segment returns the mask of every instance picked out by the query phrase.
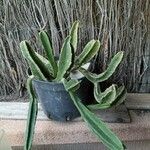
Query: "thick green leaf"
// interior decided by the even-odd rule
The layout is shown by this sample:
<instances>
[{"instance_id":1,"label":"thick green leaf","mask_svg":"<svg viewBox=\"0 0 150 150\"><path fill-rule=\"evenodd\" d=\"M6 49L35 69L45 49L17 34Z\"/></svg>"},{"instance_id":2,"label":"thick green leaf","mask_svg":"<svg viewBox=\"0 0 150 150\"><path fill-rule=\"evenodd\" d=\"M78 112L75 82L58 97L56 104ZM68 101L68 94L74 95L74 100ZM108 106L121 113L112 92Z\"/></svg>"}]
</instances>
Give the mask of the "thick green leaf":
<instances>
[{"instance_id":1,"label":"thick green leaf","mask_svg":"<svg viewBox=\"0 0 150 150\"><path fill-rule=\"evenodd\" d=\"M98 98L99 100L99 96L101 93L101 91L99 83L94 83L94 97L96 100L96 102Z\"/></svg>"},{"instance_id":2,"label":"thick green leaf","mask_svg":"<svg viewBox=\"0 0 150 150\"><path fill-rule=\"evenodd\" d=\"M29 101L30 99L29 106L28 114L27 123L25 135L25 141L24 150L31 150L32 143L34 136L34 132L37 115L38 109L38 103L36 98L35 97L35 96L32 85L32 80L34 76L30 76L27 81L27 88L29 95Z\"/></svg>"},{"instance_id":3,"label":"thick green leaf","mask_svg":"<svg viewBox=\"0 0 150 150\"><path fill-rule=\"evenodd\" d=\"M77 68L85 64L91 60L97 53L99 50L100 46L100 42L97 40L91 40L85 47L82 52L76 59L75 63L77 67Z\"/></svg>"},{"instance_id":4,"label":"thick green leaf","mask_svg":"<svg viewBox=\"0 0 150 150\"><path fill-rule=\"evenodd\" d=\"M111 103L111 106L117 106L124 102L125 98L126 100L127 91L124 86L122 86L118 88L116 92L116 96L115 100Z\"/></svg>"},{"instance_id":5,"label":"thick green leaf","mask_svg":"<svg viewBox=\"0 0 150 150\"><path fill-rule=\"evenodd\" d=\"M95 83L94 86L94 97L97 102L99 102L100 98L101 91L99 83Z\"/></svg>"},{"instance_id":6,"label":"thick green leaf","mask_svg":"<svg viewBox=\"0 0 150 150\"><path fill-rule=\"evenodd\" d=\"M77 39L78 34L79 22L77 21L75 21L72 26L71 30L70 31L71 40L70 41L70 42L73 47L75 53L77 48L78 37Z\"/></svg>"},{"instance_id":7,"label":"thick green leaf","mask_svg":"<svg viewBox=\"0 0 150 150\"><path fill-rule=\"evenodd\" d=\"M103 122L90 111L83 105L78 97L73 94L73 92L69 92L70 95L75 105L79 111L81 115L84 120L88 125L89 127L93 132L107 147L112 150L124 150L124 147L122 143L119 139L107 126L104 122Z\"/></svg>"},{"instance_id":8,"label":"thick green leaf","mask_svg":"<svg viewBox=\"0 0 150 150\"><path fill-rule=\"evenodd\" d=\"M26 45L28 49L28 51L30 55L34 61L36 63L43 74L48 80L52 80L53 79L52 74L46 66L42 59L40 59L36 52L35 52L29 44L30 43L26 43Z\"/></svg>"},{"instance_id":9,"label":"thick green leaf","mask_svg":"<svg viewBox=\"0 0 150 150\"><path fill-rule=\"evenodd\" d=\"M64 44L63 44L61 52L60 57L58 64L58 71L56 79L56 81L61 81L64 76L69 68L71 64L72 56L72 52L70 42L70 36L68 36L65 40Z\"/></svg>"},{"instance_id":10,"label":"thick green leaf","mask_svg":"<svg viewBox=\"0 0 150 150\"><path fill-rule=\"evenodd\" d=\"M38 60L39 58L42 63L43 61L43 65L44 64L46 68L49 72L51 76L53 75L53 71L50 63L46 58L36 52L35 53L37 58L38 56Z\"/></svg>"},{"instance_id":11,"label":"thick green leaf","mask_svg":"<svg viewBox=\"0 0 150 150\"><path fill-rule=\"evenodd\" d=\"M52 48L47 34L45 33L47 32L41 31L39 34L40 39L42 43L47 56L50 63L52 67L53 71L53 74L55 78L57 74L57 68L58 70L57 65L57 63L55 62L53 49Z\"/></svg>"},{"instance_id":12,"label":"thick green leaf","mask_svg":"<svg viewBox=\"0 0 150 150\"><path fill-rule=\"evenodd\" d=\"M71 50L72 54L71 62L70 66L67 71L66 76L69 76L70 74L70 73L74 67L75 58L75 54L74 49L72 45L69 46L71 46Z\"/></svg>"},{"instance_id":13,"label":"thick green leaf","mask_svg":"<svg viewBox=\"0 0 150 150\"><path fill-rule=\"evenodd\" d=\"M111 107L111 105L105 104L93 104L86 106L91 110L96 110L103 109L107 109Z\"/></svg>"},{"instance_id":14,"label":"thick green leaf","mask_svg":"<svg viewBox=\"0 0 150 150\"><path fill-rule=\"evenodd\" d=\"M111 99L105 99L108 100L104 103L95 104L89 105L88 104L88 108L91 110L104 109L105 109L115 106L115 107L119 105L124 102L124 101L126 98L127 91L126 90L124 86L122 86L118 88L117 87L115 99L114 97Z\"/></svg>"},{"instance_id":15,"label":"thick green leaf","mask_svg":"<svg viewBox=\"0 0 150 150\"><path fill-rule=\"evenodd\" d=\"M43 73L40 69L38 65L37 64L34 59L36 59L32 56L35 55L31 53L34 51L31 50L29 44L28 45L27 41L22 41L20 44L21 51L25 59L27 60L30 67L31 71L34 76L40 80L47 80Z\"/></svg>"},{"instance_id":16,"label":"thick green leaf","mask_svg":"<svg viewBox=\"0 0 150 150\"><path fill-rule=\"evenodd\" d=\"M79 68L79 71L90 81L95 84L96 83L98 82L96 82L97 80L98 75L94 73L92 73L87 70L83 68Z\"/></svg>"},{"instance_id":17,"label":"thick green leaf","mask_svg":"<svg viewBox=\"0 0 150 150\"><path fill-rule=\"evenodd\" d=\"M116 89L114 84L108 88L103 92L99 92L101 93L97 92L99 91L99 87L98 83L95 83L94 86L94 96L96 101L101 104L108 103L115 100L116 94Z\"/></svg>"},{"instance_id":18,"label":"thick green leaf","mask_svg":"<svg viewBox=\"0 0 150 150\"><path fill-rule=\"evenodd\" d=\"M94 73L90 73L90 72L82 68L79 69L82 74L89 80L94 83L98 82L102 82L106 80L111 77L111 76L115 71L118 66L122 60L123 56L123 52L121 51L119 52L114 56L109 65L107 69L107 70L102 73L98 75Z\"/></svg>"},{"instance_id":19,"label":"thick green leaf","mask_svg":"<svg viewBox=\"0 0 150 150\"><path fill-rule=\"evenodd\" d=\"M53 75L53 71L50 63L46 58L36 52L35 53L39 59L43 62L48 71L49 71L51 75Z\"/></svg>"},{"instance_id":20,"label":"thick green leaf","mask_svg":"<svg viewBox=\"0 0 150 150\"><path fill-rule=\"evenodd\" d=\"M105 90L105 91L98 94L97 95L97 91L96 93L97 89L96 90L94 86L94 96L97 102L101 104L109 104L113 101L115 100L116 96L116 90L115 85L113 85L111 86Z\"/></svg>"},{"instance_id":21,"label":"thick green leaf","mask_svg":"<svg viewBox=\"0 0 150 150\"><path fill-rule=\"evenodd\" d=\"M80 82L82 82L75 79L71 79L68 81L65 79L63 79L63 83L66 90L68 91L72 90L70 91L77 91L75 90L79 89L80 85Z\"/></svg>"}]
</instances>

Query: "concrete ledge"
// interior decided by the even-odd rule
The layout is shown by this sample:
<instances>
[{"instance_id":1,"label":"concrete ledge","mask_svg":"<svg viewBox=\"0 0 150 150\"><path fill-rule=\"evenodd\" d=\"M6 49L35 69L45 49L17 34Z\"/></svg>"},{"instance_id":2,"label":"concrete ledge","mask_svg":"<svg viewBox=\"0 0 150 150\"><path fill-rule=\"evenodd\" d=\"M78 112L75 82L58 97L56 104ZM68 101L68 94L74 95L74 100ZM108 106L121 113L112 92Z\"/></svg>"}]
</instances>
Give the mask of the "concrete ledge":
<instances>
[{"instance_id":1,"label":"concrete ledge","mask_svg":"<svg viewBox=\"0 0 150 150\"><path fill-rule=\"evenodd\" d=\"M66 145L70 144L74 145L78 143L78 144L89 143L87 144L97 143L99 142L95 136L91 133L84 122L79 118L69 123L60 123L49 120L47 120L42 112L41 110L36 125L34 140L34 145L53 145L62 145L60 144ZM129 94L126 102L127 108L131 109L135 109L135 110L131 110L129 111L131 116L132 122L130 123L107 123L110 128L120 137L123 141L133 143L131 142L138 141L150 141L150 111L136 110L138 109L150 109L150 104L149 100L150 98L150 94L142 95L144 94ZM23 146L25 127L26 125L27 105L22 107L21 108L17 106L18 109L14 109L12 108L16 108L15 103L10 107L8 104L0 103L0 128L5 130L6 135L9 142L13 147L18 147ZM7 110L7 113L4 109L4 105ZM22 113L19 113L20 108ZM140 107L141 105L142 103L142 108ZM145 147L144 150L146 150Z\"/></svg>"},{"instance_id":2,"label":"concrete ledge","mask_svg":"<svg viewBox=\"0 0 150 150\"><path fill-rule=\"evenodd\" d=\"M79 143L93 143L98 142L97 138L91 133L83 121L76 121L69 123L60 123L52 121L42 121L38 120L36 126L34 142L34 145L53 144L67 144L72 143L70 144ZM130 111L130 112L132 119L132 123L108 123L108 126L124 141L131 141L146 140L150 140L150 113L148 112L144 113L140 113L137 111ZM7 137L10 142L11 146L21 146L23 145L23 141L26 122L25 120L0 120L0 128L4 129L6 133Z\"/></svg>"},{"instance_id":3,"label":"concrete ledge","mask_svg":"<svg viewBox=\"0 0 150 150\"><path fill-rule=\"evenodd\" d=\"M32 150L107 150L107 148L101 143L84 143L80 144L76 143L77 144L62 144L64 145L60 144L46 145L39 145L35 146L35 144L32 148ZM149 150L150 145L150 141L134 141L130 142L125 142L126 147L127 145L127 150ZM13 147L13 150L21 150L24 148L20 147Z\"/></svg>"},{"instance_id":4,"label":"concrete ledge","mask_svg":"<svg viewBox=\"0 0 150 150\"><path fill-rule=\"evenodd\" d=\"M26 120L28 115L28 113L29 103L10 102L7 103L5 102L0 102L0 117L1 119L22 120ZM131 120L127 109L124 104L123 104L119 106L119 107L102 110L93 111L97 114L98 118L99 117L105 122L114 123L119 122L130 122ZM49 121L49 120L46 115L45 115L41 106L39 102L38 110L38 114L37 118L38 120ZM76 121L81 121L81 118L77 118Z\"/></svg>"}]
</instances>

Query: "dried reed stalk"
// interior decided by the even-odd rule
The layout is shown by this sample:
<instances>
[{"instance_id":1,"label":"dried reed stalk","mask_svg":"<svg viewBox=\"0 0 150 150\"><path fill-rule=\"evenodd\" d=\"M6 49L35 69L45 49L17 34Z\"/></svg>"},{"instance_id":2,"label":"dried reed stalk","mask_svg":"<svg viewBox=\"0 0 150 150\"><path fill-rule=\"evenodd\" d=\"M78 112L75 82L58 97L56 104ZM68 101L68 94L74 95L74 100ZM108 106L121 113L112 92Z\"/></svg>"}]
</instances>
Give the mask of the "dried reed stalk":
<instances>
[{"instance_id":1,"label":"dried reed stalk","mask_svg":"<svg viewBox=\"0 0 150 150\"><path fill-rule=\"evenodd\" d=\"M34 48L36 48L39 53L43 53L42 47L39 44L39 40L37 36L39 30L44 29L48 31L54 49L58 56L64 37L65 38L72 23L76 20L80 20L81 29L80 27L79 38L78 53L81 53L83 47L87 41L93 38L100 40L102 44L101 51L93 61L93 66L98 73L105 69L110 59L116 52L121 50L125 51L125 56L124 62L120 67L117 72L111 80L115 82L123 83L127 85L128 91L133 92L150 92L150 68L149 70L150 62L150 0L71 0L12 0L0 0L0 95L5 95L13 93L18 93L23 87L26 81L27 76L26 71L28 67L26 62L20 53L19 46L20 41L26 39L30 40Z\"/></svg>"}]
</instances>

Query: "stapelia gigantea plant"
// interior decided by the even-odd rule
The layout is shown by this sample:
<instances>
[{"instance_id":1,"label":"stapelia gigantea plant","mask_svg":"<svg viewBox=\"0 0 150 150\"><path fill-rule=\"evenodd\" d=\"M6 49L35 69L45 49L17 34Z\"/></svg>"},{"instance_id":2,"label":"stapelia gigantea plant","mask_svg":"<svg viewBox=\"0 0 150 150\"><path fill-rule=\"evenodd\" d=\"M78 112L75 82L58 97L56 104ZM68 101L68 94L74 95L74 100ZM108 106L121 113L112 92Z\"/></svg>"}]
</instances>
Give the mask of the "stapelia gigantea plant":
<instances>
[{"instance_id":1,"label":"stapelia gigantea plant","mask_svg":"<svg viewBox=\"0 0 150 150\"><path fill-rule=\"evenodd\" d=\"M126 91L124 86L118 87L116 85L112 85L103 92L101 92L100 88L99 83L104 81L108 79L114 72L121 61L123 57L123 51L119 52L114 56L109 65L106 71L98 75L90 72L82 67L83 65L87 63L96 55L99 50L100 46L100 42L97 40L93 40L89 41L79 56L74 56L77 48L77 41L78 41L77 37L79 22L75 21L70 31L69 35L65 40L60 53L59 62L55 61L55 57L53 48L52 48L48 37L45 31L41 31L39 34L40 39L43 46L46 54L46 58L34 51L27 41L23 41L19 44L23 55L27 61L30 67L32 74L27 81L27 87L29 94L30 98L30 102L27 123L25 141L24 150L31 150L32 142L34 134L34 131L37 114L38 108L38 104L34 90L32 86L32 80L33 78L46 81L53 82L62 82L67 92L68 91L73 102L79 111L83 119L88 125L88 126L93 132L109 149L114 150L123 150L124 146L117 136L108 128L106 124L92 112L92 110L99 109L103 109L118 105L124 101L126 95ZM97 104L86 106L83 105L80 99L76 96L75 92L80 86L80 81L71 78L70 74L76 70L80 71L89 81L91 81L94 85L94 96L97 102Z\"/></svg>"}]
</instances>

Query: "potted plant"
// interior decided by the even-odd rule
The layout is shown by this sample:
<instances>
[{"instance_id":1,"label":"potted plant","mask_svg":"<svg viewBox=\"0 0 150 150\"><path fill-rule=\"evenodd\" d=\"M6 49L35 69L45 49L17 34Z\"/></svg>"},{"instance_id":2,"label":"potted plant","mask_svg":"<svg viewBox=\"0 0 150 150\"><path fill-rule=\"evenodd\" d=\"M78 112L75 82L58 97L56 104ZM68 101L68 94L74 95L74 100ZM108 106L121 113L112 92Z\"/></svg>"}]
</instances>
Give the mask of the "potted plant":
<instances>
[{"instance_id":1,"label":"potted plant","mask_svg":"<svg viewBox=\"0 0 150 150\"><path fill-rule=\"evenodd\" d=\"M108 128L106 124L99 119L91 110L98 109L103 109L118 105L123 102L126 96L126 90L124 86L118 87L116 85L112 85L104 91L101 91L99 83L104 81L108 79L114 72L121 61L123 57L123 51L119 52L114 56L109 65L107 69L102 73L98 75L93 73L89 72L87 63L96 55L99 50L100 46L100 42L97 40L93 40L89 41L79 56L75 56L75 52L77 48L77 36L79 23L77 20L73 25L70 31L69 35L65 40L61 50L60 56L58 61L55 60L55 56L48 37L45 31L41 31L39 34L40 39L44 48L46 54L46 58L40 55L34 51L27 41L22 41L20 45L21 50L23 55L29 64L32 75L30 75L27 81L27 88L29 93L30 99L30 103L29 108L27 125L24 150L30 150L31 148L33 138L36 119L38 109L38 105L37 98L41 101L44 111L49 118L56 120L63 121L67 121L73 119L78 116L79 112L83 119L88 125L89 127L95 134L109 149L118 150L123 150L124 146L117 136ZM85 99L87 95L84 95L82 85L84 85L84 80L85 78L89 81L94 85L94 96L97 102L96 104L85 105L84 97ZM79 77L75 78L77 73ZM50 110L54 107L54 111ZM84 75L84 77L79 75ZM67 111L66 108L66 104L67 106ZM50 107L51 109L47 108Z\"/></svg>"}]
</instances>

